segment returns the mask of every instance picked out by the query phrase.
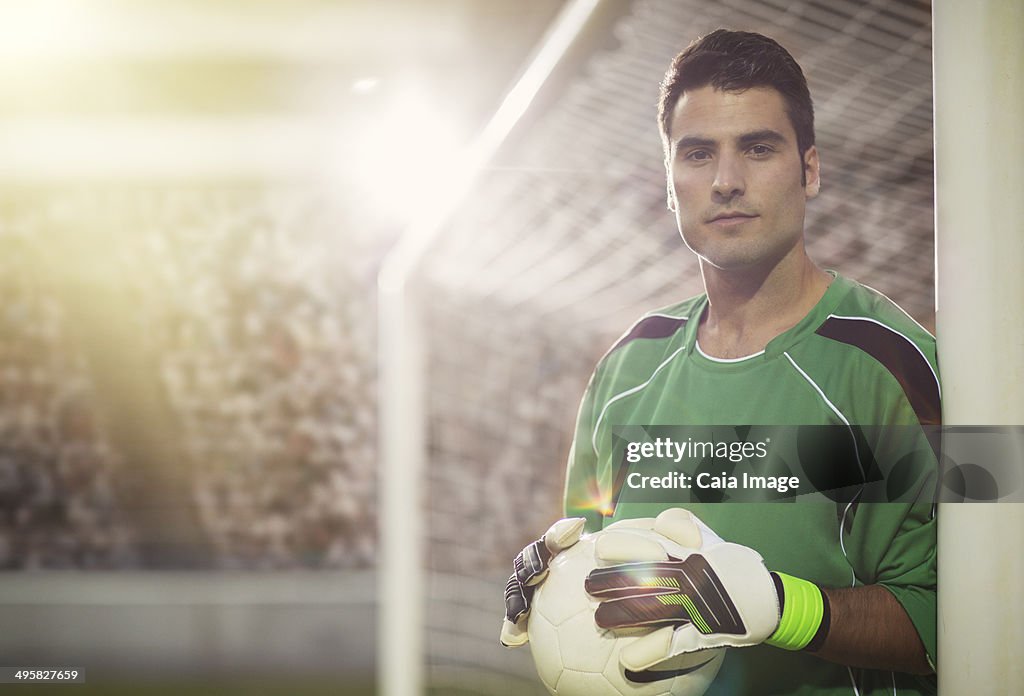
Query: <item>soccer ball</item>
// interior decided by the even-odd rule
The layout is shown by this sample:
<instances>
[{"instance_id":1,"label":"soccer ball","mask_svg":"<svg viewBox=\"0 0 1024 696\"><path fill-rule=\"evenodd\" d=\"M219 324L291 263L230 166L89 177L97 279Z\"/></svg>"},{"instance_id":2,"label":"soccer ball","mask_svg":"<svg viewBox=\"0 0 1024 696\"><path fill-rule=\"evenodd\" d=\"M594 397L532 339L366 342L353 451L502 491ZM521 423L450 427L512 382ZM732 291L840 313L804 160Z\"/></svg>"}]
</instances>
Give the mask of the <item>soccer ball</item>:
<instances>
[{"instance_id":1,"label":"soccer ball","mask_svg":"<svg viewBox=\"0 0 1024 696\"><path fill-rule=\"evenodd\" d=\"M641 629L627 633L601 629L595 624L594 613L599 602L584 591L584 582L589 572L597 566L595 547L597 539L603 532L583 536L575 545L552 558L548 577L539 586L533 598L528 625L529 642L538 674L550 693L560 696L699 696L704 693L720 668L725 652L725 648L703 651L670 659L640 673L631 672L627 675L618 658L621 649L649 631ZM614 532L634 534L654 540L673 556L684 558L692 552L650 529L624 527Z\"/></svg>"}]
</instances>

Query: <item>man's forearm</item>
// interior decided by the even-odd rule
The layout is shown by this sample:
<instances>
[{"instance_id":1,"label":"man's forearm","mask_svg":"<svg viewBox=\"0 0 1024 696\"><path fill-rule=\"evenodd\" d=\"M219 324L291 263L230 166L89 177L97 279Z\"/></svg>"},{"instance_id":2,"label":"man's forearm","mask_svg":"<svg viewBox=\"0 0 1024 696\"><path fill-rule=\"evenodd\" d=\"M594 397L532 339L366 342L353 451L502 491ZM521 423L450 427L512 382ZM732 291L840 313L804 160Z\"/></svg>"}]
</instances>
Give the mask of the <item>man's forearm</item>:
<instances>
[{"instance_id":1,"label":"man's forearm","mask_svg":"<svg viewBox=\"0 0 1024 696\"><path fill-rule=\"evenodd\" d=\"M889 670L917 674L929 674L933 671L927 660L924 647L908 615L892 594L882 586L873 585L864 587L825 590L831 610L830 628L823 646L816 654L823 659L855 667Z\"/></svg>"}]
</instances>

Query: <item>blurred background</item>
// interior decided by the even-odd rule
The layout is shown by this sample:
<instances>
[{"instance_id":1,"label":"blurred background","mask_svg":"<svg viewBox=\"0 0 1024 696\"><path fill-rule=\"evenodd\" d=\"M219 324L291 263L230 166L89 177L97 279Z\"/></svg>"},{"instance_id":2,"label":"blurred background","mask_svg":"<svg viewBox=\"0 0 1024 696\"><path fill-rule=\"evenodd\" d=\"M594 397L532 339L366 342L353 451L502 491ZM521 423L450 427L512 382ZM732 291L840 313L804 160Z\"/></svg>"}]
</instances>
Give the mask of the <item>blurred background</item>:
<instances>
[{"instance_id":1,"label":"blurred background","mask_svg":"<svg viewBox=\"0 0 1024 696\"><path fill-rule=\"evenodd\" d=\"M497 647L503 585L512 556L559 515L563 470L578 401L597 358L640 313L700 292L700 277L667 212L656 111L657 86L671 58L695 36L721 26L769 33L789 49L806 70L815 102L823 187L807 218L809 249L816 261L883 291L929 328L934 327L930 12L927 1L603 0L594 4L558 62L493 155L467 173L462 157L527 69L569 4L552 0L289 0L41 0L0 6L0 479L0 666L78 667L96 693L182 693L374 693L379 542L377 274L394 245L461 176L474 177L412 270L422 311L428 457L422 506L407 513L421 522L427 569L424 597L427 678L434 694L542 693L526 655Z\"/></svg>"}]
</instances>

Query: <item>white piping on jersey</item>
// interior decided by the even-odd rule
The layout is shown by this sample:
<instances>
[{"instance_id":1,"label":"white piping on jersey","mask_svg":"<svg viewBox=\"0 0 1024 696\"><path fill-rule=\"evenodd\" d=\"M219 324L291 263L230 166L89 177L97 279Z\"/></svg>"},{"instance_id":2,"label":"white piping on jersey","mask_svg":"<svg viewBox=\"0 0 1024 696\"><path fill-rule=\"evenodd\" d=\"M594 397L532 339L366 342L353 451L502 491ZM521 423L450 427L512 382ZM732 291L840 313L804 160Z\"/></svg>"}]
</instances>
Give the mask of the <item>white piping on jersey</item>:
<instances>
[{"instance_id":1,"label":"white piping on jersey","mask_svg":"<svg viewBox=\"0 0 1024 696\"><path fill-rule=\"evenodd\" d=\"M895 307L912 321L917 326L923 331L934 339L936 337L924 327L898 304L886 295L876 289L861 283L862 286L871 291L881 296Z\"/></svg>"},{"instance_id":2,"label":"white piping on jersey","mask_svg":"<svg viewBox=\"0 0 1024 696\"><path fill-rule=\"evenodd\" d=\"M941 399L941 384L935 372L927 358L914 341L899 331L873 318L861 316L848 316L829 314L830 318L853 320L860 320L872 322L896 334L902 338L914 348L919 353L931 372L936 383ZM928 334L927 330L921 328Z\"/></svg>"},{"instance_id":3,"label":"white piping on jersey","mask_svg":"<svg viewBox=\"0 0 1024 696\"><path fill-rule=\"evenodd\" d=\"M853 690L855 696L861 696L858 688L851 668L848 666L847 668Z\"/></svg>"},{"instance_id":4,"label":"white piping on jersey","mask_svg":"<svg viewBox=\"0 0 1024 696\"><path fill-rule=\"evenodd\" d=\"M689 320L689 316L679 316L658 312L652 312L647 314L646 314L638 321L632 326L634 326L639 323L645 319L652 317L660 317L673 319L680 320Z\"/></svg>"},{"instance_id":5,"label":"white piping on jersey","mask_svg":"<svg viewBox=\"0 0 1024 696\"><path fill-rule=\"evenodd\" d=\"M861 696L859 691L851 668L848 666L847 668L853 690L855 696ZM897 696L897 693L894 672L890 672L893 688L893 696Z\"/></svg>"},{"instance_id":6,"label":"white piping on jersey","mask_svg":"<svg viewBox=\"0 0 1024 696\"><path fill-rule=\"evenodd\" d=\"M594 454L598 453L596 441L597 434L601 423L610 405L620 399L637 392L647 387L658 373L681 352L685 347L685 343L675 351L658 366L647 380L641 384L620 393L614 396L606 402L599 415L594 425L591 442Z\"/></svg>"},{"instance_id":7,"label":"white piping on jersey","mask_svg":"<svg viewBox=\"0 0 1024 696\"><path fill-rule=\"evenodd\" d=\"M789 361L792 365L815 390L832 411L839 417L849 430L854 446L855 454L859 467L861 471L862 479L866 477L860 457L859 450L854 432L850 423L846 417L827 397L821 388L814 381L794 360L786 350L782 353Z\"/></svg>"},{"instance_id":8,"label":"white piping on jersey","mask_svg":"<svg viewBox=\"0 0 1024 696\"><path fill-rule=\"evenodd\" d=\"M738 358L726 359L728 358L718 358L708 355L700 348L699 341L695 341L695 345L696 349L702 356L711 361L719 363L738 363L764 354L766 350L762 350L756 353Z\"/></svg>"},{"instance_id":9,"label":"white piping on jersey","mask_svg":"<svg viewBox=\"0 0 1024 696\"><path fill-rule=\"evenodd\" d=\"M850 563L847 552L845 548L844 538L845 522L848 513L854 501L854 497L847 505L843 513L839 528L839 538L840 546L846 561L851 570L851 588L856 586L856 572L852 564Z\"/></svg>"}]
</instances>

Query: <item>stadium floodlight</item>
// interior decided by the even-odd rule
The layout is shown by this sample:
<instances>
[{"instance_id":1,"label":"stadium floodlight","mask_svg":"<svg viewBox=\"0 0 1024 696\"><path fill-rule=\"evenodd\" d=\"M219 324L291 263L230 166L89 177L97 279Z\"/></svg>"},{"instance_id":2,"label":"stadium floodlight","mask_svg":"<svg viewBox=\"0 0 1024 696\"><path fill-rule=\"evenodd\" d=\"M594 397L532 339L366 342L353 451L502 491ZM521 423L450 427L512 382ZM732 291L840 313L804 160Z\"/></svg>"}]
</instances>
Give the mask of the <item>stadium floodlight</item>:
<instances>
[{"instance_id":1,"label":"stadium floodlight","mask_svg":"<svg viewBox=\"0 0 1024 696\"><path fill-rule=\"evenodd\" d=\"M447 197L451 189L459 187L466 168L465 155L462 151L463 141L457 119L427 94L413 88L399 88L382 108L365 115L361 123L346 127L346 144L337 166L343 166L347 188L360 196L379 218L395 220L399 225L406 225ZM353 84L353 91L368 92L377 86L373 79L364 79Z\"/></svg>"}]
</instances>

